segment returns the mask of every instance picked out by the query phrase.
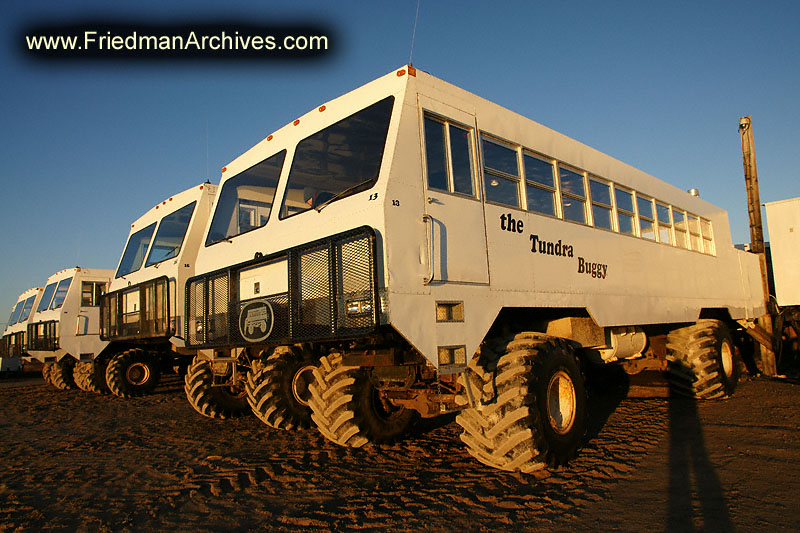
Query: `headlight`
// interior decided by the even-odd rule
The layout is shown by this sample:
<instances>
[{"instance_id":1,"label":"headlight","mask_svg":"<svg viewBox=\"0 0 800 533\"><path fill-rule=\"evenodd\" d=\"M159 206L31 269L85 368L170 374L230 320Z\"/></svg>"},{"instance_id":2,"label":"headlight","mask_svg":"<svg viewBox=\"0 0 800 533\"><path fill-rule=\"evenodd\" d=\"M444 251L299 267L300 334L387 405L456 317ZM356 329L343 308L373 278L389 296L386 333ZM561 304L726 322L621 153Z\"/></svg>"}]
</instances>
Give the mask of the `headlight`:
<instances>
[{"instance_id":1,"label":"headlight","mask_svg":"<svg viewBox=\"0 0 800 533\"><path fill-rule=\"evenodd\" d=\"M372 301L365 299L361 299L357 300L346 300L346 313L348 317L357 316L368 316L372 314L373 308Z\"/></svg>"}]
</instances>

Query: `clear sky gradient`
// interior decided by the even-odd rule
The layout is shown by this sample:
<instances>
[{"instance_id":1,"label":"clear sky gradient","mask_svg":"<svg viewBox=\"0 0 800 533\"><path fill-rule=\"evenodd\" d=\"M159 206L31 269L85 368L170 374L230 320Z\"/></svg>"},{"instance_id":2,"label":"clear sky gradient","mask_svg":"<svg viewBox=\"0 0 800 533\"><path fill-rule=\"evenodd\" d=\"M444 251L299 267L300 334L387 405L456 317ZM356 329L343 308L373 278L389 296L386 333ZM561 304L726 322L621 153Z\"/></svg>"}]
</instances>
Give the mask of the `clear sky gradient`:
<instances>
[{"instance_id":1,"label":"clear sky gradient","mask_svg":"<svg viewBox=\"0 0 800 533\"><path fill-rule=\"evenodd\" d=\"M219 183L221 167L274 131L314 107L409 62L417 0L375 1L222 1L181 2L141 0L134 2L5 0L0 19L0 106L2 113L0 220L0 329L18 295L60 269L73 266L116 268L131 222L164 198L206 180ZM683 189L698 188L703 198L729 211L734 242L749 242L738 117L753 115L762 203L800 196L796 162L800 141L800 57L800 1L532 1L506 2L421 0L413 56L413 65L513 110ZM318 25L329 30L330 51L321 59L249 61L36 61L22 50L22 30L33 25L80 23L88 20L180 24L238 21L265 26L290 23Z\"/></svg>"}]
</instances>

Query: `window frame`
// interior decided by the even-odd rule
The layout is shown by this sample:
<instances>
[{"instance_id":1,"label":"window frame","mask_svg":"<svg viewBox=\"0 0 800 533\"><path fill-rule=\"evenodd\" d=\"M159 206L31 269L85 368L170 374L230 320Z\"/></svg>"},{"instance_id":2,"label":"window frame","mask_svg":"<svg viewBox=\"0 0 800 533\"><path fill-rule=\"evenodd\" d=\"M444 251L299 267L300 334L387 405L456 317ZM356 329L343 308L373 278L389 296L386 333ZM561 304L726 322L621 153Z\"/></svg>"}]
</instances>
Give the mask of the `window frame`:
<instances>
[{"instance_id":1,"label":"window frame","mask_svg":"<svg viewBox=\"0 0 800 533\"><path fill-rule=\"evenodd\" d=\"M525 210L520 192L520 186L522 179L520 168L520 146L497 138L485 132L481 132L481 140L480 147L482 163L481 167L483 171L483 197L487 203L494 205L515 209ZM513 175L509 174L504 171L487 167L483 146L484 141L491 143L514 152L517 171L517 175ZM490 176L514 182L516 191L516 205L512 205L489 199L487 184L487 180Z\"/></svg>"},{"instance_id":2,"label":"window frame","mask_svg":"<svg viewBox=\"0 0 800 533\"><path fill-rule=\"evenodd\" d=\"M562 220L588 226L591 226L589 216L587 212L587 205L589 202L589 196L587 190L587 173L577 168L558 160L556 171L558 183L561 217ZM564 189L561 173L562 168L567 171L580 176L583 187L583 197ZM564 197L581 202L583 207L583 221L579 221L566 217Z\"/></svg>"},{"instance_id":3,"label":"window frame","mask_svg":"<svg viewBox=\"0 0 800 533\"><path fill-rule=\"evenodd\" d=\"M423 130L425 185L427 190L473 199L480 199L479 188L476 178L477 161L475 143L475 128L461 122L428 110L423 110ZM447 190L431 186L429 178L430 162L428 150L429 146L427 134L426 120L436 123L442 127ZM465 131L467 135L467 142L469 151L470 181L472 191L470 194L455 190L455 178L453 160L453 148L451 132L451 127Z\"/></svg>"},{"instance_id":4,"label":"window frame","mask_svg":"<svg viewBox=\"0 0 800 533\"><path fill-rule=\"evenodd\" d=\"M590 173L588 179L590 200L592 220L592 226L599 229L619 233L617 223L617 219L615 207L615 199L613 189L613 183ZM594 182L608 187L609 205L595 199L591 190L593 181ZM609 219L611 227L607 228L597 225L594 208L596 207L609 210Z\"/></svg>"},{"instance_id":5,"label":"window frame","mask_svg":"<svg viewBox=\"0 0 800 533\"><path fill-rule=\"evenodd\" d=\"M557 160L522 147L522 162L521 169L524 188L525 210L531 213L555 218L559 218L558 186L556 172ZM528 177L526 170L525 157L529 157L538 161L549 164L551 172L551 180L552 186L543 184ZM553 214L531 209L528 192L531 187L539 191L549 192L551 197Z\"/></svg>"}]
</instances>

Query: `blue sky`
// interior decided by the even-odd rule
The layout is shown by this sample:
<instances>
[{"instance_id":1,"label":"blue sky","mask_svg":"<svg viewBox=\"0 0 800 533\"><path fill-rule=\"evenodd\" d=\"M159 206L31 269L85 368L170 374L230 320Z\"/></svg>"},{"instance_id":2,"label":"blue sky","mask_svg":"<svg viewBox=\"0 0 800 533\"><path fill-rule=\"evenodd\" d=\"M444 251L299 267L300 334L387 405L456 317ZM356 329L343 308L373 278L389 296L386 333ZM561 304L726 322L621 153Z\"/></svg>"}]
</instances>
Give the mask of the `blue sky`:
<instances>
[{"instance_id":1,"label":"blue sky","mask_svg":"<svg viewBox=\"0 0 800 533\"><path fill-rule=\"evenodd\" d=\"M408 62L417 0L377 1L140 2L5 0L0 25L0 106L2 113L0 232L0 328L18 294L65 267L116 268L131 222L162 199L203 181L219 182L220 168L275 130L314 107ZM749 242L738 120L741 115L753 115L762 203L800 196L800 181L794 163L800 144L800 130L793 121L800 118L800 3L793 1L568 1L486 2L421 0L413 54L413 65L520 113L684 189L699 188L703 198L730 211L734 242ZM253 61L36 61L22 51L20 32L29 26L90 20L183 24L232 20L262 25L291 23L316 24L329 30L331 50L321 59Z\"/></svg>"}]
</instances>

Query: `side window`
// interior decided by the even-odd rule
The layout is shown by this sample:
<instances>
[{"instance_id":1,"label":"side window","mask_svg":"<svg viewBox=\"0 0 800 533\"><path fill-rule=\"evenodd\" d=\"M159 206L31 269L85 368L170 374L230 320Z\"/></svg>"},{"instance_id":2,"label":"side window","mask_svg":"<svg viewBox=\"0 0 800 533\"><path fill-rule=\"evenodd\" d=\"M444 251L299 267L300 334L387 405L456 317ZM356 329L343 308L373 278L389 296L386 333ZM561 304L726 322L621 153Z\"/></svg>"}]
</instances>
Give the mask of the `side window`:
<instances>
[{"instance_id":1,"label":"side window","mask_svg":"<svg viewBox=\"0 0 800 533\"><path fill-rule=\"evenodd\" d=\"M689 236L691 250L698 251L702 251L702 242L700 234L700 230L699 221L697 217L691 214L688 214Z\"/></svg>"},{"instance_id":2,"label":"side window","mask_svg":"<svg viewBox=\"0 0 800 533\"><path fill-rule=\"evenodd\" d=\"M673 208L673 217L676 245L685 249L689 248L686 219L684 212L677 209Z\"/></svg>"},{"instance_id":3,"label":"side window","mask_svg":"<svg viewBox=\"0 0 800 533\"><path fill-rule=\"evenodd\" d=\"M652 199L641 196L637 196L637 204L639 215L639 222L641 237L651 240L655 240L655 228L654 224L655 220L653 208L653 203Z\"/></svg>"},{"instance_id":4,"label":"side window","mask_svg":"<svg viewBox=\"0 0 800 533\"><path fill-rule=\"evenodd\" d=\"M672 226L669 206L656 202L656 209L659 237L659 242L672 245L673 244L672 235Z\"/></svg>"},{"instance_id":5,"label":"side window","mask_svg":"<svg viewBox=\"0 0 800 533\"><path fill-rule=\"evenodd\" d=\"M559 177L561 188L561 195L564 219L586 224L586 196L584 178L582 174L567 168L559 164Z\"/></svg>"},{"instance_id":6,"label":"side window","mask_svg":"<svg viewBox=\"0 0 800 533\"><path fill-rule=\"evenodd\" d=\"M453 192L475 197L473 157L473 136L470 128L426 115L424 119L425 145L427 169L428 187L434 189L446 192Z\"/></svg>"},{"instance_id":7,"label":"side window","mask_svg":"<svg viewBox=\"0 0 800 533\"><path fill-rule=\"evenodd\" d=\"M554 166L553 162L525 152L523 156L528 210L553 216L556 216L555 203Z\"/></svg>"},{"instance_id":8,"label":"side window","mask_svg":"<svg viewBox=\"0 0 800 533\"><path fill-rule=\"evenodd\" d=\"M483 136L482 145L484 168L484 176L486 200L492 202L513 207L519 207L519 173L517 157L517 152L514 148L489 139Z\"/></svg>"},{"instance_id":9,"label":"side window","mask_svg":"<svg viewBox=\"0 0 800 533\"><path fill-rule=\"evenodd\" d=\"M100 298L106 291L106 284L101 282L82 282L81 295L81 307L95 306L99 305Z\"/></svg>"},{"instance_id":10,"label":"side window","mask_svg":"<svg viewBox=\"0 0 800 533\"><path fill-rule=\"evenodd\" d=\"M613 231L611 191L610 184L595 178L590 178L590 189L592 204L592 211L594 222L594 226Z\"/></svg>"},{"instance_id":11,"label":"side window","mask_svg":"<svg viewBox=\"0 0 800 533\"><path fill-rule=\"evenodd\" d=\"M632 192L620 188L615 186L615 198L617 207L619 228L620 233L632 235L636 235L635 226L635 215Z\"/></svg>"},{"instance_id":12,"label":"side window","mask_svg":"<svg viewBox=\"0 0 800 533\"><path fill-rule=\"evenodd\" d=\"M701 232L703 243L703 252L711 255L715 254L711 222L704 219L700 219Z\"/></svg>"}]
</instances>

